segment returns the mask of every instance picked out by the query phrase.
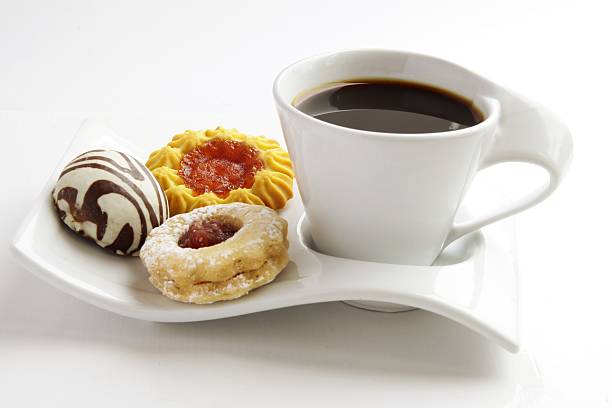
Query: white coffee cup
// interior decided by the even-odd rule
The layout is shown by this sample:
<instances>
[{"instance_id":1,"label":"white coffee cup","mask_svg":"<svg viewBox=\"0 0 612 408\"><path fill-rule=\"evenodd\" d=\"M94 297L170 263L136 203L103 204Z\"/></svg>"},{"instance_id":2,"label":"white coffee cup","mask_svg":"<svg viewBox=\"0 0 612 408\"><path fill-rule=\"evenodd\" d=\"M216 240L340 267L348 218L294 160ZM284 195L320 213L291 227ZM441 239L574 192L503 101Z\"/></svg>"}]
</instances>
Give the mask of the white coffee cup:
<instances>
[{"instance_id":1,"label":"white coffee cup","mask_svg":"<svg viewBox=\"0 0 612 408\"><path fill-rule=\"evenodd\" d=\"M273 91L285 139L295 168L298 185L316 248L322 252L335 256L379 262L425 265L431 264L445 246L454 240L483 226L531 207L549 196L557 187L571 159L572 143L568 132L533 134L514 134L504 127L505 112L500 87L468 70L438 58L406 52L382 50L350 50L304 59L284 69L275 80ZM439 133L399 134L366 131L337 126L314 118L296 109L291 103L298 94L326 83L349 80L354 78L391 78L427 84L450 91L472 101L484 115L484 120L472 127ZM455 223L456 212L477 171L494 164L509 161L532 162L546 169L550 176L546 184L522 199L494 212L459 223Z\"/></svg>"}]
</instances>

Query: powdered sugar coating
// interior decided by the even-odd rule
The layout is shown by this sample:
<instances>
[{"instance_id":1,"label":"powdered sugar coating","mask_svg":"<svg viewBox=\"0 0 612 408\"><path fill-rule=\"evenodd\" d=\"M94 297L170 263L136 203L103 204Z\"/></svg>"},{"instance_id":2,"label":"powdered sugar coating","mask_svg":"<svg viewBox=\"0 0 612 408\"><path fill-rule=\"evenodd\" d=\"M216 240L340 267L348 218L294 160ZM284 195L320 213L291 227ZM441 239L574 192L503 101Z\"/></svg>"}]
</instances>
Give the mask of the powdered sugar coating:
<instances>
[{"instance_id":1,"label":"powdered sugar coating","mask_svg":"<svg viewBox=\"0 0 612 408\"><path fill-rule=\"evenodd\" d=\"M216 300L234 298L233 294L244 293L273 279L287 263L287 222L269 207L239 203L231 203L204 207L172 217L151 232L140 252L140 257L151 276L150 281L166 295L177 300L199 303L209 303L211 298ZM212 218L228 218L242 226L232 237L217 245L196 249L178 247L178 240L189 229L189 225L197 220L204 220Z\"/></svg>"},{"instance_id":2,"label":"powdered sugar coating","mask_svg":"<svg viewBox=\"0 0 612 408\"><path fill-rule=\"evenodd\" d=\"M222 300L230 300L243 296L253 289L264 285L272 281L284 267L288 262L287 255L269 259L260 269L241 273L226 281L216 282L206 282L192 285L186 288L177 286L175 282L171 280L159 281L153 274L150 278L151 283L165 295L171 299L188 303L207 304Z\"/></svg>"}]
</instances>

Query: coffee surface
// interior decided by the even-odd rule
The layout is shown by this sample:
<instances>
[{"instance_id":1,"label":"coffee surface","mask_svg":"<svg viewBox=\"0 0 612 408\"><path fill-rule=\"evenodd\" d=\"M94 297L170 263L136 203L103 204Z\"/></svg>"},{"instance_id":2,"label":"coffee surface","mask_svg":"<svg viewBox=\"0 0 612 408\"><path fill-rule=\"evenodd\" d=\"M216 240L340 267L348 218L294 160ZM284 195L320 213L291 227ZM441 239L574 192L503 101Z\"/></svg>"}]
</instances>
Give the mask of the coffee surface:
<instances>
[{"instance_id":1,"label":"coffee surface","mask_svg":"<svg viewBox=\"0 0 612 408\"><path fill-rule=\"evenodd\" d=\"M320 120L344 127L370 131L390 133L434 133L461 129L475 125L483 120L482 115L470 101L460 96L444 90L426 85L398 80L366 79L326 84L297 98L293 105L301 111Z\"/></svg>"}]
</instances>

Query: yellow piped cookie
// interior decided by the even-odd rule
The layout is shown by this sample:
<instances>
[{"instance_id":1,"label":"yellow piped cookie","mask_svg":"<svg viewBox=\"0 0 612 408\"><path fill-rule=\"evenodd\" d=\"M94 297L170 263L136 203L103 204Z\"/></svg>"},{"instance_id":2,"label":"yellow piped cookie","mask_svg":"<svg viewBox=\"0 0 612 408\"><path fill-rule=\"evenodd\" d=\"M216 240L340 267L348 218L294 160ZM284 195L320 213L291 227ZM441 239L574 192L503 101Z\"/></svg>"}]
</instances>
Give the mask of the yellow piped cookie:
<instances>
[{"instance_id":1,"label":"yellow piped cookie","mask_svg":"<svg viewBox=\"0 0 612 408\"><path fill-rule=\"evenodd\" d=\"M178 149L172 147L168 145L161 148L157 150L150 154L149 158L146 164L151 171L158 168L165 167L172 169L177 169L180 165L180 161L182 156L182 152Z\"/></svg>"},{"instance_id":2,"label":"yellow piped cookie","mask_svg":"<svg viewBox=\"0 0 612 408\"><path fill-rule=\"evenodd\" d=\"M151 153L146 164L163 188L168 200L171 215L188 212L196 208L212 205L236 202L268 206L273 209L283 208L288 200L293 197L293 184L294 172L288 153L282 149L277 141L260 136L250 136L233 129L218 128L201 131L188 130L183 133L175 135L167 145Z\"/></svg>"}]
</instances>

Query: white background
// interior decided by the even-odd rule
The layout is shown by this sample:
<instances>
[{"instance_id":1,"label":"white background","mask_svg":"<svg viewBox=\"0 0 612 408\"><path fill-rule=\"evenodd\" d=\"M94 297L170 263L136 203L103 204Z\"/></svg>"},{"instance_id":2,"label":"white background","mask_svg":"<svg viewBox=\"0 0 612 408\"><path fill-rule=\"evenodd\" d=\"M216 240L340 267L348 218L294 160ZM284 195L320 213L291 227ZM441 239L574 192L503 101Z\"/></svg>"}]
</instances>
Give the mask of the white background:
<instances>
[{"instance_id":1,"label":"white background","mask_svg":"<svg viewBox=\"0 0 612 408\"><path fill-rule=\"evenodd\" d=\"M0 5L0 132L2 145L1 173L3 182L0 266L0 393L6 406L122 406L129 402L163 406L230 406L235 404L304 406L323 405L382 406L411 403L425 406L531 406L612 406L612 281L609 261L612 200L611 63L612 13L604 7L607 1L509 1L405 1L195 2L169 1L34 2L1 0ZM548 201L517 217L522 293L524 351L513 356L456 324L422 311L398 315L383 315L355 310L341 304L313 305L206 323L163 325L130 320L86 305L40 282L15 263L7 249L11 238L83 118L100 112L134 129L133 117L154 120L170 113L188 116L184 128L248 125L247 132L281 138L271 96L271 83L277 71L293 61L322 51L364 47L395 48L427 53L452 60L543 103L562 116L574 134L575 158L564 184ZM513 195L533 179L531 171L512 167L485 174Z\"/></svg>"}]
</instances>

